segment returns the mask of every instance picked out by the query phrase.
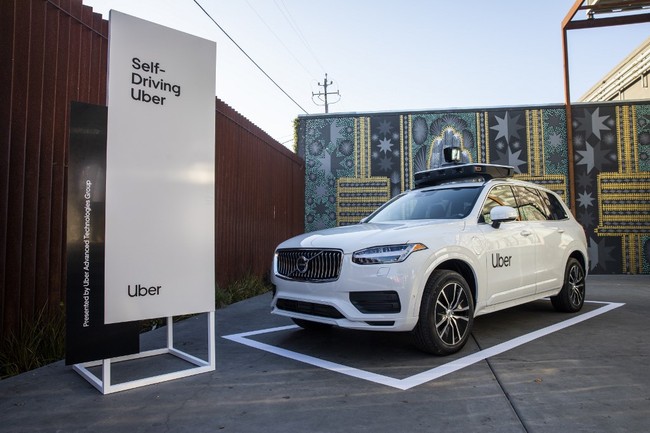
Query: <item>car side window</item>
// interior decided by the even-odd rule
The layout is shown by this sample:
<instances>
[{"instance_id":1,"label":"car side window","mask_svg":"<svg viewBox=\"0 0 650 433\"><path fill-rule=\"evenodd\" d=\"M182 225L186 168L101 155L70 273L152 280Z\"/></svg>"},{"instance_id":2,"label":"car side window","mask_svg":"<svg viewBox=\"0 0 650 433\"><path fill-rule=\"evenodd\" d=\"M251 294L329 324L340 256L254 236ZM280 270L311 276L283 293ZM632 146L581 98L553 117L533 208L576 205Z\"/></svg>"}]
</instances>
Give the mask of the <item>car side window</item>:
<instances>
[{"instance_id":1,"label":"car side window","mask_svg":"<svg viewBox=\"0 0 650 433\"><path fill-rule=\"evenodd\" d=\"M493 207L500 206L510 206L516 209L517 205L512 189L509 185L497 185L490 190L483 205L479 219L479 223L486 223L491 224L490 212Z\"/></svg>"},{"instance_id":2,"label":"car side window","mask_svg":"<svg viewBox=\"0 0 650 433\"><path fill-rule=\"evenodd\" d=\"M551 215L551 219L556 220L563 220L568 218L567 214L566 209L555 195L544 191L540 191L541 195L547 200L547 204L550 210Z\"/></svg>"},{"instance_id":3,"label":"car side window","mask_svg":"<svg viewBox=\"0 0 650 433\"><path fill-rule=\"evenodd\" d=\"M537 189L533 187L523 186L516 186L515 189L519 212L521 219L527 221L545 221L550 219L550 211L539 195Z\"/></svg>"}]
</instances>

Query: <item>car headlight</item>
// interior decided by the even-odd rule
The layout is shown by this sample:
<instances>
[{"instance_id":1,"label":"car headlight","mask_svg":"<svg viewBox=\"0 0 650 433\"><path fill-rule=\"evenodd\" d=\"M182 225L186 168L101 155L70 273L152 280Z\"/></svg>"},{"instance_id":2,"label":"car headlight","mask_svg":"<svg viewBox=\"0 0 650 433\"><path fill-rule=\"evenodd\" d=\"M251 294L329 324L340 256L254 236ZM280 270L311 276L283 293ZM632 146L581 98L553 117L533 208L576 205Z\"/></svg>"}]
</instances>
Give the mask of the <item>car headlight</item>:
<instances>
[{"instance_id":1,"label":"car headlight","mask_svg":"<svg viewBox=\"0 0 650 433\"><path fill-rule=\"evenodd\" d=\"M370 264L388 264L402 262L413 252L427 249L426 245L419 243L408 243L410 244L389 245L372 247L354 252L352 256L352 260L354 263L363 265Z\"/></svg>"}]
</instances>

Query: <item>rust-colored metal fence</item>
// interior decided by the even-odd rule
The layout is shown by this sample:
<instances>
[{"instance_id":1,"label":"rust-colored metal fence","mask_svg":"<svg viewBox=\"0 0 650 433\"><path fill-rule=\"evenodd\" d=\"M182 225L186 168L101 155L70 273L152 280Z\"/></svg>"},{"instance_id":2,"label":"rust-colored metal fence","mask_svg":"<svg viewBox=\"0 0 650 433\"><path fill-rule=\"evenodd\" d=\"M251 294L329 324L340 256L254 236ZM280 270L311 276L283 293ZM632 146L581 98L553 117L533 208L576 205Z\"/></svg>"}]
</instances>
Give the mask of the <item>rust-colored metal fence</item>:
<instances>
[{"instance_id":1,"label":"rust-colored metal fence","mask_svg":"<svg viewBox=\"0 0 650 433\"><path fill-rule=\"evenodd\" d=\"M305 171L303 160L273 139L222 101L217 100L216 133L216 242L216 264L217 282L221 285L248 273L262 275L269 271L273 252L279 242L303 231Z\"/></svg>"},{"instance_id":2,"label":"rust-colored metal fence","mask_svg":"<svg viewBox=\"0 0 650 433\"><path fill-rule=\"evenodd\" d=\"M45 308L57 308L65 299L65 196L69 110L71 101L105 104L108 23L79 0L3 0L0 4L0 336L18 327L22 317L29 321ZM216 100L216 173L217 282L223 285L247 273L262 275L268 271L274 246L284 238L302 231L304 208L304 162L223 102Z\"/></svg>"}]
</instances>

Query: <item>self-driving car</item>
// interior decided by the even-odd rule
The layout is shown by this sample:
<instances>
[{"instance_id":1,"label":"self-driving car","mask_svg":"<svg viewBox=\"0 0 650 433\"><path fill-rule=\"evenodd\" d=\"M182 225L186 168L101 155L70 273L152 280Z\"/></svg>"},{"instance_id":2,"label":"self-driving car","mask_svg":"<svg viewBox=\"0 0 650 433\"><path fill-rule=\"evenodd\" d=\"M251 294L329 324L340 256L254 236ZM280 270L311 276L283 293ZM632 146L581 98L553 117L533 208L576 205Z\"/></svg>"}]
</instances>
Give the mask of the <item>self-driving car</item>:
<instances>
[{"instance_id":1,"label":"self-driving car","mask_svg":"<svg viewBox=\"0 0 650 433\"><path fill-rule=\"evenodd\" d=\"M272 313L288 317L301 327L311 329L334 326L361 330L410 332L417 347L426 352L442 355L454 353L462 348L470 335L475 317L549 296L556 311L575 312L583 307L588 258L585 232L556 193L535 184L513 179L514 169L508 166L451 162L447 166L414 174L415 189L397 195L357 224L306 233L281 243L275 251L271 276L274 287ZM454 148L445 149L446 160L459 161Z\"/></svg>"}]
</instances>

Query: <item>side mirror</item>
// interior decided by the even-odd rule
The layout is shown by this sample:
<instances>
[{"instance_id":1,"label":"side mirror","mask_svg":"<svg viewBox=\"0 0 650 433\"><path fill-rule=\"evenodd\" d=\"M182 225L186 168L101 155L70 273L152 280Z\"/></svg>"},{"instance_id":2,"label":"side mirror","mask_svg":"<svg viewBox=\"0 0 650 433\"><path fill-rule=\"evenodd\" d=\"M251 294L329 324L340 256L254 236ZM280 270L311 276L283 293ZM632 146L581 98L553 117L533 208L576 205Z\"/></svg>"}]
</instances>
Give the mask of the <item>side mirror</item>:
<instances>
[{"instance_id":1,"label":"side mirror","mask_svg":"<svg viewBox=\"0 0 650 433\"><path fill-rule=\"evenodd\" d=\"M499 228L501 223L506 222L517 220L518 216L518 211L510 206L496 206L490 210L490 217L492 221L492 227Z\"/></svg>"}]
</instances>

